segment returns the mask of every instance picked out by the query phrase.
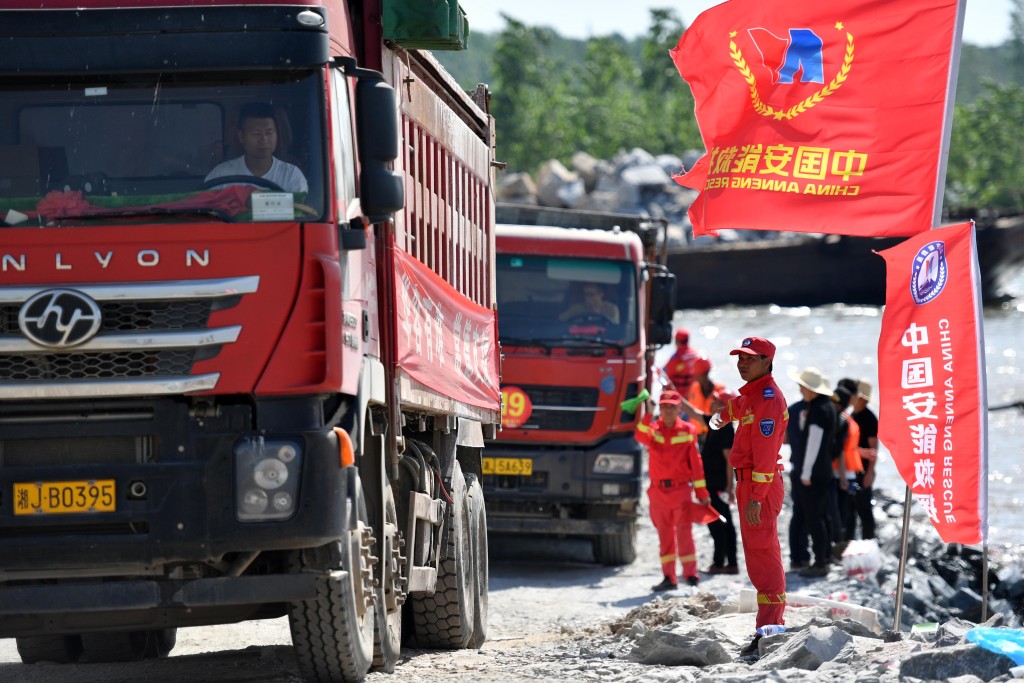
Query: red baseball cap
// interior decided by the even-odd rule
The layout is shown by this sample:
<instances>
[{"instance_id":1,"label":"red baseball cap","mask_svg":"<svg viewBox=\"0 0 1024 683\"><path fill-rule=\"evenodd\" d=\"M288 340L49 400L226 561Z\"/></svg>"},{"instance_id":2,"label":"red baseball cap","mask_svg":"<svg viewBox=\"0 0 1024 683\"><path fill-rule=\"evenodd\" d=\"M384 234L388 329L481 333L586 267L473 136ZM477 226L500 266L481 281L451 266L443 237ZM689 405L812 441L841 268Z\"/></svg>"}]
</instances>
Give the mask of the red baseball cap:
<instances>
[{"instance_id":1,"label":"red baseball cap","mask_svg":"<svg viewBox=\"0 0 1024 683\"><path fill-rule=\"evenodd\" d=\"M675 335L675 342L688 342L689 338L689 332L685 329L681 328L676 330Z\"/></svg>"},{"instance_id":2,"label":"red baseball cap","mask_svg":"<svg viewBox=\"0 0 1024 683\"><path fill-rule=\"evenodd\" d=\"M731 350L729 355L749 354L747 355L765 356L770 360L774 359L776 349L775 345L766 339L759 337L748 337L743 340L740 348Z\"/></svg>"},{"instance_id":3,"label":"red baseball cap","mask_svg":"<svg viewBox=\"0 0 1024 683\"><path fill-rule=\"evenodd\" d=\"M680 405L682 404L682 400L681 396L677 391L667 390L660 393L659 404Z\"/></svg>"},{"instance_id":4,"label":"red baseball cap","mask_svg":"<svg viewBox=\"0 0 1024 683\"><path fill-rule=\"evenodd\" d=\"M702 355L693 362L692 371L694 376L699 376L710 372L712 366L709 358L705 355Z\"/></svg>"}]
</instances>

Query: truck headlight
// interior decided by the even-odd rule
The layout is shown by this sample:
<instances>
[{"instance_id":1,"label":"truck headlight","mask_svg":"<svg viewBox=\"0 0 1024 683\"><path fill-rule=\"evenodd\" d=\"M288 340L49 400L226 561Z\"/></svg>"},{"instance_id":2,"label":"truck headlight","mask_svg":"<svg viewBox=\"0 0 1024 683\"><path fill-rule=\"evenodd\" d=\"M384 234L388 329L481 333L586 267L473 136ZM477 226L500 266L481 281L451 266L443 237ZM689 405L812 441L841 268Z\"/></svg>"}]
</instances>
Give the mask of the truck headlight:
<instances>
[{"instance_id":1,"label":"truck headlight","mask_svg":"<svg viewBox=\"0 0 1024 683\"><path fill-rule=\"evenodd\" d=\"M593 472L599 474L633 474L635 465L635 456L626 454L599 454L594 461Z\"/></svg>"},{"instance_id":2,"label":"truck headlight","mask_svg":"<svg viewBox=\"0 0 1024 683\"><path fill-rule=\"evenodd\" d=\"M302 459L302 445L301 441L282 439L266 439L262 437L248 437L237 442L234 450L236 482L236 517L241 521L259 521L287 519L295 514Z\"/></svg>"}]
</instances>

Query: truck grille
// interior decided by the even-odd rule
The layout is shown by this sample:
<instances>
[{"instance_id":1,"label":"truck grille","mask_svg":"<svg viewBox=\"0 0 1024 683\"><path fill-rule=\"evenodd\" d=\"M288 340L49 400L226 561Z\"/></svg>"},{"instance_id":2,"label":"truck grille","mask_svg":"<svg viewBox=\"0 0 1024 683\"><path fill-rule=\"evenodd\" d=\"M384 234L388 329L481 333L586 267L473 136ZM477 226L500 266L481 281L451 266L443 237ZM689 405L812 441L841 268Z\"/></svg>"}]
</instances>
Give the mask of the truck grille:
<instances>
[{"instance_id":1,"label":"truck grille","mask_svg":"<svg viewBox=\"0 0 1024 683\"><path fill-rule=\"evenodd\" d=\"M225 279L145 283L64 285L59 287L94 301L99 310L98 332L82 344L50 349L29 338L18 321L24 302L54 286L0 286L0 399L178 394L214 388L220 374L191 375L195 362L213 357L223 345L237 341L241 326L210 328L208 324L211 312L237 305L243 295L256 292L260 279L254 276Z\"/></svg>"},{"instance_id":2,"label":"truck grille","mask_svg":"<svg viewBox=\"0 0 1024 683\"><path fill-rule=\"evenodd\" d=\"M578 387L521 386L530 398L533 408L530 418L522 427L550 431L587 431L592 427L595 414L598 410L598 390L593 388Z\"/></svg>"}]
</instances>

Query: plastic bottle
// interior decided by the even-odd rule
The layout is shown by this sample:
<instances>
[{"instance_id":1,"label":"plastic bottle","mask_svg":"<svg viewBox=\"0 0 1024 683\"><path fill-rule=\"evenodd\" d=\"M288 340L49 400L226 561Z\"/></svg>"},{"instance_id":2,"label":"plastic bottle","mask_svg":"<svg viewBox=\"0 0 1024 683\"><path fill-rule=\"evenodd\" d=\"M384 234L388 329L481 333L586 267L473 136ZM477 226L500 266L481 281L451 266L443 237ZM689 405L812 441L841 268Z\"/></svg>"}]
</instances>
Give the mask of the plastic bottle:
<instances>
[{"instance_id":1,"label":"plastic bottle","mask_svg":"<svg viewBox=\"0 0 1024 683\"><path fill-rule=\"evenodd\" d=\"M756 629L757 634L763 637L767 637L786 632L786 626L778 624L768 624Z\"/></svg>"}]
</instances>

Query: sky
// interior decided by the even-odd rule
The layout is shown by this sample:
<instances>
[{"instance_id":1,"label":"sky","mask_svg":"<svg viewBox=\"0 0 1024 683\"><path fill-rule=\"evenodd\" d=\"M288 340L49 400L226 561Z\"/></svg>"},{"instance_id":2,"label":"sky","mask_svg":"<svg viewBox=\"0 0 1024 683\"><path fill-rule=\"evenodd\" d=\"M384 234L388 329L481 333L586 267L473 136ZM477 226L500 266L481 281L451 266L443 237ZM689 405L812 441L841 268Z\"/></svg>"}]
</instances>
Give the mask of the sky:
<instances>
[{"instance_id":1,"label":"sky","mask_svg":"<svg viewBox=\"0 0 1024 683\"><path fill-rule=\"evenodd\" d=\"M627 3L620 0L458 0L466 14L472 31L491 33L500 30L505 26L500 14L506 14L528 25L553 27L560 35L573 38L583 38L619 33L628 38L643 35L649 26L650 8L672 8L685 25L689 25L701 11L718 3L722 0L633 0ZM982 46L1002 45L1010 36L1010 17L1012 0L966 0L966 10L962 42Z\"/></svg>"}]
</instances>

